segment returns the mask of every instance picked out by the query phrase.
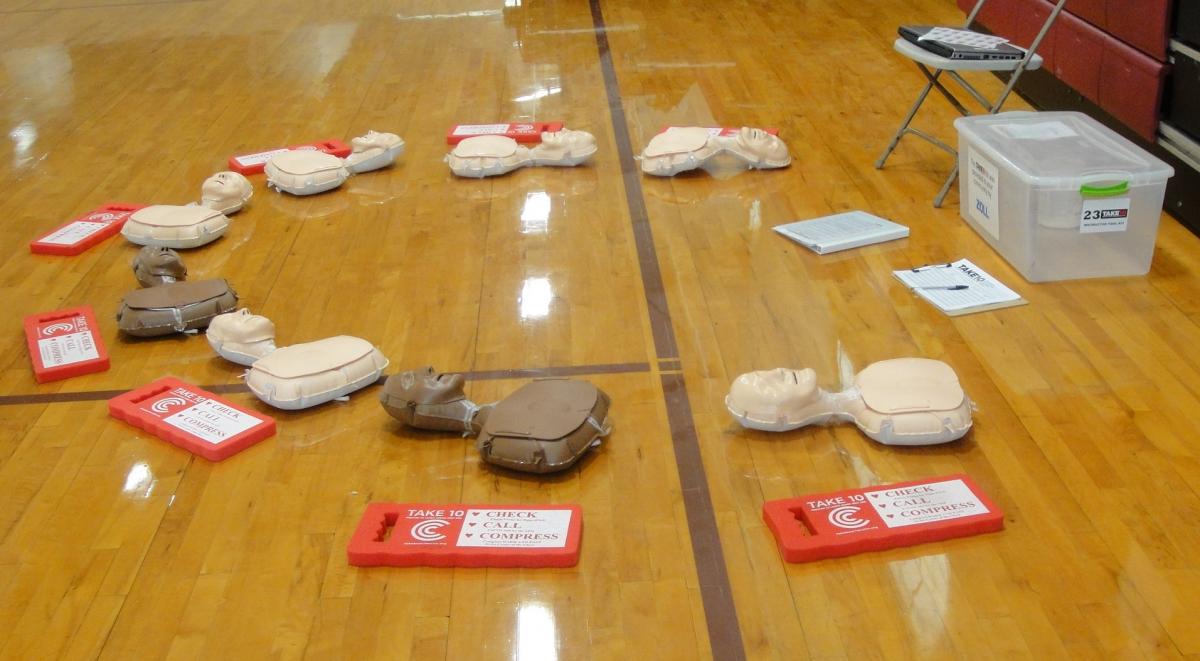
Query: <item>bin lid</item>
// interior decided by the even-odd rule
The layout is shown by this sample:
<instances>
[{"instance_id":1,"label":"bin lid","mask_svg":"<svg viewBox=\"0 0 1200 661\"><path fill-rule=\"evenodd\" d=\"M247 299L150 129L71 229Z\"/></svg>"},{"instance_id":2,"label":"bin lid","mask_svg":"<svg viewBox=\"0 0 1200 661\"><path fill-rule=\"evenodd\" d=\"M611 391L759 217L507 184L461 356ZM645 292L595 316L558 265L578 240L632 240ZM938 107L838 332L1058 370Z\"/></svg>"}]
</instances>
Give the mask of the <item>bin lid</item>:
<instances>
[{"instance_id":1,"label":"bin lid","mask_svg":"<svg viewBox=\"0 0 1200 661\"><path fill-rule=\"evenodd\" d=\"M988 115L963 117L954 121L960 136L960 149L969 144L980 149L990 158L1005 162L1023 181L1043 187L1077 188L1084 183L1100 181L1127 181L1132 185L1165 182L1174 172L1173 168L1087 115L1077 112L1035 112L1020 111Z\"/></svg>"}]
</instances>

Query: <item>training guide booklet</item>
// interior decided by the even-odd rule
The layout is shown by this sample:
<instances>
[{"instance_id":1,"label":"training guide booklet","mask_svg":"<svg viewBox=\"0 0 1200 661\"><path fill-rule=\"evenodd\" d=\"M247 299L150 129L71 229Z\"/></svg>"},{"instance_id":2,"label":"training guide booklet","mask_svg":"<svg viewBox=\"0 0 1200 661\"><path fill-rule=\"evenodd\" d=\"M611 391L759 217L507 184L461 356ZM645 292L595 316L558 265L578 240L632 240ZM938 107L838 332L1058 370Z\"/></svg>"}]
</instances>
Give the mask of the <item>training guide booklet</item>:
<instances>
[{"instance_id":1,"label":"training guide booklet","mask_svg":"<svg viewBox=\"0 0 1200 661\"><path fill-rule=\"evenodd\" d=\"M909 236L909 228L862 211L850 211L833 215L775 226L774 231L820 254L825 254L901 238Z\"/></svg>"},{"instance_id":2,"label":"training guide booklet","mask_svg":"<svg viewBox=\"0 0 1200 661\"><path fill-rule=\"evenodd\" d=\"M1015 292L965 258L951 263L927 265L919 267L894 271L894 276L910 289L950 316L954 316L1021 305L1028 303Z\"/></svg>"}]
</instances>

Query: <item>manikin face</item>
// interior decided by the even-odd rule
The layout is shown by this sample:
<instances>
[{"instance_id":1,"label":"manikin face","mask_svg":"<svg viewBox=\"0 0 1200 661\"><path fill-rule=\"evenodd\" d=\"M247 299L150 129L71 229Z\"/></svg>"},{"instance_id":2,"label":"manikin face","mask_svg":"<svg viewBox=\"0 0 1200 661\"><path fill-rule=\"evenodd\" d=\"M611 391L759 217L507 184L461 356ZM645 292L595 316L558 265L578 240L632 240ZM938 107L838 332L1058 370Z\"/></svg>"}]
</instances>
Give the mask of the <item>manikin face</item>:
<instances>
[{"instance_id":1,"label":"manikin face","mask_svg":"<svg viewBox=\"0 0 1200 661\"><path fill-rule=\"evenodd\" d=\"M742 127L737 136L737 140L740 145L747 150L760 155L771 161L782 161L787 160L789 154L786 144L776 136L770 134L760 129Z\"/></svg>"},{"instance_id":2,"label":"manikin face","mask_svg":"<svg viewBox=\"0 0 1200 661\"><path fill-rule=\"evenodd\" d=\"M353 152L360 153L376 149L381 150L387 149L398 141L398 137L393 134L377 132L372 130L367 132L365 135L352 138L351 145Z\"/></svg>"},{"instance_id":3,"label":"manikin face","mask_svg":"<svg viewBox=\"0 0 1200 661\"><path fill-rule=\"evenodd\" d=\"M794 370L782 368L751 372L738 376L730 389L730 402L738 409L756 415L772 416L806 404L813 398L817 390L815 372L811 369Z\"/></svg>"},{"instance_id":4,"label":"manikin face","mask_svg":"<svg viewBox=\"0 0 1200 661\"><path fill-rule=\"evenodd\" d=\"M235 172L227 171L215 174L204 181L201 191L203 200L210 201L233 202L231 201L244 202L251 197L253 189L249 181L243 176Z\"/></svg>"},{"instance_id":5,"label":"manikin face","mask_svg":"<svg viewBox=\"0 0 1200 661\"><path fill-rule=\"evenodd\" d=\"M585 131L565 129L555 132L545 132L541 134L541 139L544 144L550 147L560 147L577 150L581 148L587 148L595 145L595 139L593 135Z\"/></svg>"},{"instance_id":6,"label":"manikin face","mask_svg":"<svg viewBox=\"0 0 1200 661\"><path fill-rule=\"evenodd\" d=\"M419 369L407 371L400 374L399 382L403 393L397 393L406 400L420 404L426 404L445 403L455 401L464 397L463 386L465 379L461 374L437 374L431 366Z\"/></svg>"}]
</instances>

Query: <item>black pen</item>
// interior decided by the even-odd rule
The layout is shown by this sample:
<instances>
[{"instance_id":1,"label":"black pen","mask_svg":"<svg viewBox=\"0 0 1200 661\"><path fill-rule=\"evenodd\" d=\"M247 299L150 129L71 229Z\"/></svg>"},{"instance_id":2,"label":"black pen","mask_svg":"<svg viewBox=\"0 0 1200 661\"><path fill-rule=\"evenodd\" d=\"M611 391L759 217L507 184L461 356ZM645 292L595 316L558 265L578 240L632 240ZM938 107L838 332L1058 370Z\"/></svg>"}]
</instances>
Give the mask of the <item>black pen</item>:
<instances>
[{"instance_id":1,"label":"black pen","mask_svg":"<svg viewBox=\"0 0 1200 661\"><path fill-rule=\"evenodd\" d=\"M958 285L946 286L922 286L917 288L922 289L939 289L952 291L965 290L969 288L969 285L963 284L956 284Z\"/></svg>"}]
</instances>

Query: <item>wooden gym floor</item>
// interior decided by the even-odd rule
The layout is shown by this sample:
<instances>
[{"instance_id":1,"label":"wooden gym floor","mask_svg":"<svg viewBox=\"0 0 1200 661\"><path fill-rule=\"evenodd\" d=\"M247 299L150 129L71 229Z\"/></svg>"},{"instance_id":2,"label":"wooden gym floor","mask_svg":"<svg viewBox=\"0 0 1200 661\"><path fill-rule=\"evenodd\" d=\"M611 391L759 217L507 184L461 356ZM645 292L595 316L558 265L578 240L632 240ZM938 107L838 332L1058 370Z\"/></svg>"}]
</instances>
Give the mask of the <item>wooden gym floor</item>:
<instances>
[{"instance_id":1,"label":"wooden gym floor","mask_svg":"<svg viewBox=\"0 0 1200 661\"><path fill-rule=\"evenodd\" d=\"M951 159L921 141L905 140L882 172L872 166L923 80L891 47L897 24L961 22L951 0L643 3L613 0L405 0L401 2L8 0L0 9L0 182L0 308L10 311L0 350L0 658L770 659L1200 657L1199 454L1196 438L1200 393L1200 241L1164 215L1149 276L1029 285L958 218L956 192L941 211L929 206ZM136 249L118 236L77 257L31 256L29 240L107 201L185 204L232 153L362 133L369 129L399 132L409 146L394 168L353 178L340 190L308 199L279 196L255 176L256 195L221 241L183 254L192 278L227 277L248 307L275 320L281 346L342 333L369 338L391 359L391 372L425 364L469 374L468 394L492 402L536 374L578 374L612 394L616 431L574 470L542 479L488 468L459 436L406 431L382 411L375 386L340 402L297 413L269 410L239 386L241 369L216 359L200 336L134 342L118 336L112 314L134 283L128 264ZM889 357L926 356L950 362L978 407L972 434L944 447L901 449L877 445L847 425L772 435L741 430L722 406L731 379L750 369L809 366L834 387L839 343L858 367ZM344 549L364 506L369 502L580 503L585 519L582 560L573 570L352 569ZM785 565L760 517L763 500L956 473L969 473L1007 514L1004 532L805 565ZM167 374L227 391L231 400L277 417L278 436L214 465L107 417L105 399ZM561 120L596 134L601 151L576 169L529 169L486 181L454 179L442 162L449 125L512 119ZM642 177L632 156L667 124L778 126L795 159L790 169L717 178L701 172L664 180ZM95 307L113 363L109 371L45 385L34 384L19 320L25 315L84 303ZM904 290L889 270L966 256L1029 299L1030 305L951 320ZM911 226L911 238L823 258L782 240L771 225L857 207ZM952 110L934 98L917 123L951 139Z\"/></svg>"}]
</instances>

